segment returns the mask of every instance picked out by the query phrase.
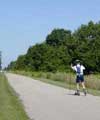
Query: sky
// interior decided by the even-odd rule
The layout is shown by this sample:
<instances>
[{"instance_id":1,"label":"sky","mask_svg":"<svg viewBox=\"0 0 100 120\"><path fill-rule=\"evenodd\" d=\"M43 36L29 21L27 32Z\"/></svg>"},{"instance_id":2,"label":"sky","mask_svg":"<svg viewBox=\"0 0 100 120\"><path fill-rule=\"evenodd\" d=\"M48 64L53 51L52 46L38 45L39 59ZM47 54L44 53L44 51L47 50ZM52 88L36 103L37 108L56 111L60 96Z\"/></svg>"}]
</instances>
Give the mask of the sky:
<instances>
[{"instance_id":1,"label":"sky","mask_svg":"<svg viewBox=\"0 0 100 120\"><path fill-rule=\"evenodd\" d=\"M38 43L45 41L47 35L55 28L62 28L67 29L73 31L77 29L82 24L86 24L91 20L95 22L96 22L100 21L100 0L0 0L0 51L2 51L2 65L3 67L7 66L10 62L16 60L18 56L26 53L29 47Z\"/></svg>"}]
</instances>

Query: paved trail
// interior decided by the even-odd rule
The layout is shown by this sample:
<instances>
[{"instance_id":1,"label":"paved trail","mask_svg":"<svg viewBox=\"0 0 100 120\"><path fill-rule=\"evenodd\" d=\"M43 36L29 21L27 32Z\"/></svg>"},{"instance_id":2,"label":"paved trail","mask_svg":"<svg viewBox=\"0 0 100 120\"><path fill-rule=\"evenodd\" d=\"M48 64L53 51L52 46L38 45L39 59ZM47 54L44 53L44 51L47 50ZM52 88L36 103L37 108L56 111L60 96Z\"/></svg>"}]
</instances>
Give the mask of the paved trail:
<instances>
[{"instance_id":1,"label":"paved trail","mask_svg":"<svg viewBox=\"0 0 100 120\"><path fill-rule=\"evenodd\" d=\"M32 120L100 120L100 97L95 97L91 95L87 95L86 97L82 95L80 96L75 96L71 95L72 92L73 94L73 91L66 90L66 89L55 86L40 82L41 81L34 80L30 78L18 75L7 73L6 75L10 84L15 90L19 95L19 96L23 103L25 107L25 109L29 116ZM69 93L70 92L70 95Z\"/></svg>"}]
</instances>

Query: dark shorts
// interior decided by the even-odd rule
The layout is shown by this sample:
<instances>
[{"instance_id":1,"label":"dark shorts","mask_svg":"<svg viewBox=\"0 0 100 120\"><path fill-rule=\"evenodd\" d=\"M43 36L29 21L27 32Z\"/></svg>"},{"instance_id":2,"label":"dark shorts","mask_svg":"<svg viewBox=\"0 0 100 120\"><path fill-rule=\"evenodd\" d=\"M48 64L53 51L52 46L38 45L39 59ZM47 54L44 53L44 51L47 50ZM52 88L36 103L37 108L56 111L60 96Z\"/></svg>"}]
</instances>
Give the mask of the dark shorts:
<instances>
[{"instance_id":1,"label":"dark shorts","mask_svg":"<svg viewBox=\"0 0 100 120\"><path fill-rule=\"evenodd\" d=\"M76 79L76 83L84 82L84 76L82 75L77 75Z\"/></svg>"}]
</instances>

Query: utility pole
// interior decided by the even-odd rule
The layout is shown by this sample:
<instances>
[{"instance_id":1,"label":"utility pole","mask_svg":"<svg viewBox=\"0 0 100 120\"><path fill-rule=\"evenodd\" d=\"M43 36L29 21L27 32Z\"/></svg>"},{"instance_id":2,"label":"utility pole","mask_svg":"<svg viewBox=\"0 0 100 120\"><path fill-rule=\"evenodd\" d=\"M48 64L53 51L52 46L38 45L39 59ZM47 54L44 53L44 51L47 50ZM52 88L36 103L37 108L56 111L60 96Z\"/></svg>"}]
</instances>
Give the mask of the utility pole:
<instances>
[{"instance_id":1,"label":"utility pole","mask_svg":"<svg viewBox=\"0 0 100 120\"><path fill-rule=\"evenodd\" d=\"M0 50L0 72L2 69L2 52Z\"/></svg>"}]
</instances>

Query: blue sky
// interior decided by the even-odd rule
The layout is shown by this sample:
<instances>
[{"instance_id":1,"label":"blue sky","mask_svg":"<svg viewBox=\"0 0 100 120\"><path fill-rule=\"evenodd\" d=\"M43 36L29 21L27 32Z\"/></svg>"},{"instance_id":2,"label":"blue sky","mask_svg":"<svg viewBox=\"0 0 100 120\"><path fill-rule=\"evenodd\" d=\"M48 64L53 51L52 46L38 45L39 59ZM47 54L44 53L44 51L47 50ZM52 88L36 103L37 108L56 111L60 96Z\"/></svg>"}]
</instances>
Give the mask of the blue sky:
<instances>
[{"instance_id":1,"label":"blue sky","mask_svg":"<svg viewBox=\"0 0 100 120\"><path fill-rule=\"evenodd\" d=\"M28 47L40 42L44 41L47 35L48 34L55 28L60 28L69 29L73 31L78 28L81 24L86 24L91 20L95 22L96 22L100 21L100 0L15 0L0 0L0 50L2 51L3 61L3 66L7 66L10 61L14 60L21 54L26 54Z\"/></svg>"}]
</instances>

